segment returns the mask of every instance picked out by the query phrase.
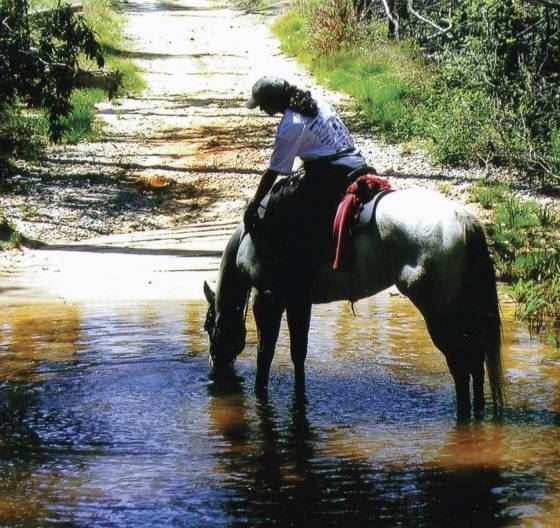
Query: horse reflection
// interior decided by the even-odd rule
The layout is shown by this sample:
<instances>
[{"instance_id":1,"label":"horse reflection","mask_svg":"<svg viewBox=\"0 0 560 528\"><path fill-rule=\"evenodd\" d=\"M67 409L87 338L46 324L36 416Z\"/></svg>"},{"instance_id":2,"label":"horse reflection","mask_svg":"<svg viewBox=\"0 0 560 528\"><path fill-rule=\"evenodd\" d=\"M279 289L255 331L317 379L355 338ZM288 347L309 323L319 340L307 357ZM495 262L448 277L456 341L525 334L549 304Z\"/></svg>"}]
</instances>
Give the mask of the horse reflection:
<instances>
[{"instance_id":1,"label":"horse reflection","mask_svg":"<svg viewBox=\"0 0 560 528\"><path fill-rule=\"evenodd\" d=\"M364 451L360 454L337 450L331 441L333 433L344 435L344 430L335 431L331 424L311 423L307 405L301 398L294 398L287 408L272 404L265 399L246 398L242 390L236 394L215 395L210 403L211 426L214 432L223 434L223 448L216 453L217 467L222 474L225 513L233 519L242 519L248 526L321 526L325 528L345 526L350 522L360 526L392 527L397 525L410 526L469 526L478 521L484 526L503 526L508 516L507 509L493 490L516 485L516 476L503 476L500 467L488 467L476 461L467 466L445 466L441 459L431 464L419 464L415 461L403 460L399 462L377 459ZM444 461L447 453L455 453L457 446L444 444L441 453ZM454 433L446 439L452 444L458 440ZM232 427L231 416L236 416L237 423Z\"/></svg>"}]
</instances>

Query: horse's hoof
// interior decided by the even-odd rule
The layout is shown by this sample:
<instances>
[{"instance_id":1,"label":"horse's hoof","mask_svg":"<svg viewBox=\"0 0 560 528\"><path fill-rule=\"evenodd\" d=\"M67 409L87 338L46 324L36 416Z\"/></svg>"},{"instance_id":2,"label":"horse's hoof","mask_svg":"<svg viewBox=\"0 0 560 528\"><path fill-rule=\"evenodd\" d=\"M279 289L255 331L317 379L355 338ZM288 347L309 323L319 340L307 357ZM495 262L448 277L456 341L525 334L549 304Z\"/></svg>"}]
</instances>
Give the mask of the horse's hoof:
<instances>
[{"instance_id":1,"label":"horse's hoof","mask_svg":"<svg viewBox=\"0 0 560 528\"><path fill-rule=\"evenodd\" d=\"M456 418L457 423L460 424L465 424L470 422L471 420L471 413L469 412L458 412Z\"/></svg>"}]
</instances>

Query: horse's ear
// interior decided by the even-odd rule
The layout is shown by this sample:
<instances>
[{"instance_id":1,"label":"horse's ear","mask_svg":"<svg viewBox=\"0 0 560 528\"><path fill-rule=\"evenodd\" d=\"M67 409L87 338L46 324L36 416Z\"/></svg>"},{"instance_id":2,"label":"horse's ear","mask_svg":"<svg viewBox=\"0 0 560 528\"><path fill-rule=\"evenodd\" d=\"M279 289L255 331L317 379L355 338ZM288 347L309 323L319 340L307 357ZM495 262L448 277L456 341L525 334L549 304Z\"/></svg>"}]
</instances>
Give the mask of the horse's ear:
<instances>
[{"instance_id":1,"label":"horse's ear","mask_svg":"<svg viewBox=\"0 0 560 528\"><path fill-rule=\"evenodd\" d=\"M209 304L213 304L215 299L215 294L210 287L206 281L204 281L203 290L204 288L204 294Z\"/></svg>"}]
</instances>

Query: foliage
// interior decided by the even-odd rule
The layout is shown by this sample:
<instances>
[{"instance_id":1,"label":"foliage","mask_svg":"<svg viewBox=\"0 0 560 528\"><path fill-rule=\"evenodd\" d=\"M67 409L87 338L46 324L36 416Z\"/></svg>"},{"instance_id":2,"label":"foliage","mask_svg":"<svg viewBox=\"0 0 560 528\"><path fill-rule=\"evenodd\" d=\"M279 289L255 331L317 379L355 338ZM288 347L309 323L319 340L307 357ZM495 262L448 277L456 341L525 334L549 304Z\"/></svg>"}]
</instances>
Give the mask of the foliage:
<instances>
[{"instance_id":1,"label":"foliage","mask_svg":"<svg viewBox=\"0 0 560 528\"><path fill-rule=\"evenodd\" d=\"M0 174L4 178L10 173L14 160L32 158L37 156L52 137L49 127L49 113L47 109L31 105L29 98L18 95L9 102L4 101L0 105ZM89 27L99 46L105 61L105 68L119 73L122 81L117 93L136 93L144 87L138 68L122 49L124 19L115 9L115 2L111 0L80 0L82 17L77 17L80 23ZM66 143L76 142L85 139L91 139L99 133L100 129L95 118L95 104L108 96L95 89L74 89L68 101L71 111L65 116L61 116L59 122L61 133L57 139ZM36 28L37 11L60 7L60 0L29 0L27 20L29 24L31 37L37 39L39 34ZM97 68L97 54L92 58L82 52L77 55L77 63L81 72ZM8 38L7 34L0 34L0 40ZM7 9L4 0L0 0L3 9Z\"/></svg>"},{"instance_id":2,"label":"foliage","mask_svg":"<svg viewBox=\"0 0 560 528\"><path fill-rule=\"evenodd\" d=\"M514 195L505 184L489 185L482 182L470 189L472 198L494 213L495 221L488 225L487 232L490 239L498 276L501 280L513 285L509 290L515 301L517 316L527 322L531 333L548 336L554 344L560 345L560 240L556 234L560 224L557 215L548 204L541 205L531 200L524 200Z\"/></svg>"},{"instance_id":3,"label":"foliage","mask_svg":"<svg viewBox=\"0 0 560 528\"><path fill-rule=\"evenodd\" d=\"M80 140L85 139L93 138L96 130L94 118L94 105L105 98L105 92L99 89L92 90L78 89L73 92L70 101L72 107L72 111L69 115L62 118L61 123L63 130L62 140L68 143L74 143Z\"/></svg>"},{"instance_id":4,"label":"foliage","mask_svg":"<svg viewBox=\"0 0 560 528\"><path fill-rule=\"evenodd\" d=\"M500 183L496 183L489 185L482 181L480 181L472 186L470 189L470 194L473 201L478 203L485 209L491 209L498 203L505 201L506 194L510 192L510 187L508 184Z\"/></svg>"},{"instance_id":5,"label":"foliage","mask_svg":"<svg viewBox=\"0 0 560 528\"><path fill-rule=\"evenodd\" d=\"M328 63L342 52L351 54L367 62L390 50L398 50L405 61L385 61L385 72L364 71L350 88L356 93L355 84L366 85L376 81L374 77L407 78L405 89L391 90L391 79L385 92L395 96L360 98L364 116L371 125L391 138L418 141L425 145L436 161L448 164L483 164L506 165L518 169L520 174L544 187L557 187L560 183L560 20L560 7L548 2L513 0L468 0L464 2L453 0L416 0L413 4L402 0L386 0L394 22L388 23L383 3L376 0L329 0L325 2L314 0L296 0L295 9L307 34L304 55L311 64L318 58ZM410 76L410 63L416 61L416 72Z\"/></svg>"},{"instance_id":6,"label":"foliage","mask_svg":"<svg viewBox=\"0 0 560 528\"><path fill-rule=\"evenodd\" d=\"M2 172L2 168L8 166L11 159L14 158L18 159L31 158L37 156L45 145L45 138L48 131L48 127L47 120L42 112L32 115L22 116L20 112L14 111L9 107L0 108L0 176L3 176Z\"/></svg>"},{"instance_id":7,"label":"foliage","mask_svg":"<svg viewBox=\"0 0 560 528\"><path fill-rule=\"evenodd\" d=\"M74 88L79 56L82 53L102 67L103 59L100 47L92 31L81 16L75 15L69 5L61 4L34 17L30 17L28 0L4 0L0 6L0 17L3 27L0 33L0 76L4 81L0 87L0 112L6 113L7 109L19 103L23 103L32 108L44 108L47 112L50 136L54 141L60 140L63 132L62 119L69 114L71 108L70 97Z\"/></svg>"},{"instance_id":8,"label":"foliage","mask_svg":"<svg viewBox=\"0 0 560 528\"><path fill-rule=\"evenodd\" d=\"M6 218L3 211L0 208L0 250L3 250L20 246L24 238L22 234L18 231L15 228Z\"/></svg>"},{"instance_id":9,"label":"foliage","mask_svg":"<svg viewBox=\"0 0 560 528\"><path fill-rule=\"evenodd\" d=\"M357 103L356 108L366 122L371 124L383 132L395 133L396 128L406 122L407 107L404 101L414 99L414 93L420 91L421 79L415 84L412 79L420 79L420 73L415 61L390 46L378 49L375 54L370 53L366 42L362 41L358 42L358 32L349 30L347 12L349 3L345 0L330 0L326 3L320 2L299 3L304 16L298 11L294 10L279 18L273 26L273 30L281 39L283 52L296 56L305 63L320 81L332 88L352 95ZM339 32L336 39L329 37L339 22L344 31ZM394 62L399 62L400 70L395 67ZM351 24L359 24L356 18Z\"/></svg>"},{"instance_id":10,"label":"foliage","mask_svg":"<svg viewBox=\"0 0 560 528\"><path fill-rule=\"evenodd\" d=\"M541 177L555 180L560 177L557 172L559 160L554 144L560 110L558 94L560 87L560 44L557 35L560 30L560 10L520 1L472 0L459 4L454 10L455 33L452 39L431 46L430 52L439 54L438 59L443 66L444 79L448 87L462 86L487 98L499 110L488 114L487 119L499 123L498 133L491 140L494 161L511 163Z\"/></svg>"},{"instance_id":11,"label":"foliage","mask_svg":"<svg viewBox=\"0 0 560 528\"><path fill-rule=\"evenodd\" d=\"M310 11L308 15L309 25L308 29L310 38L310 45L321 54L337 52L352 45L353 30L356 26L357 20L351 0L323 0L319 2L315 2L310 5Z\"/></svg>"}]
</instances>

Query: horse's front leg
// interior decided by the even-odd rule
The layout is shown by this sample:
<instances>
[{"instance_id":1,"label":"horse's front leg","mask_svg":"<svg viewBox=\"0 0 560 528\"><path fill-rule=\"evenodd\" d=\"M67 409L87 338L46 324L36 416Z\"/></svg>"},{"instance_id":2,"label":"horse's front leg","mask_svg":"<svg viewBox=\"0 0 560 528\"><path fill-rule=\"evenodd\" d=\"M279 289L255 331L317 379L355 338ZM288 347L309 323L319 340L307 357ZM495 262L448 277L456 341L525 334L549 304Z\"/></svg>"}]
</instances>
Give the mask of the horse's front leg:
<instances>
[{"instance_id":1,"label":"horse's front leg","mask_svg":"<svg viewBox=\"0 0 560 528\"><path fill-rule=\"evenodd\" d=\"M278 298L269 292L266 293L257 291L253 304L253 311L255 319L258 336L257 363L257 370L255 386L255 392L259 395L265 395L267 391L270 369L279 333L282 315L284 307Z\"/></svg>"},{"instance_id":2,"label":"horse's front leg","mask_svg":"<svg viewBox=\"0 0 560 528\"><path fill-rule=\"evenodd\" d=\"M307 298L297 298L289 301L286 307L288 324L290 337L290 350L295 372L295 388L297 394L302 395L305 391L305 373L304 366L307 353L312 304Z\"/></svg>"}]
</instances>

